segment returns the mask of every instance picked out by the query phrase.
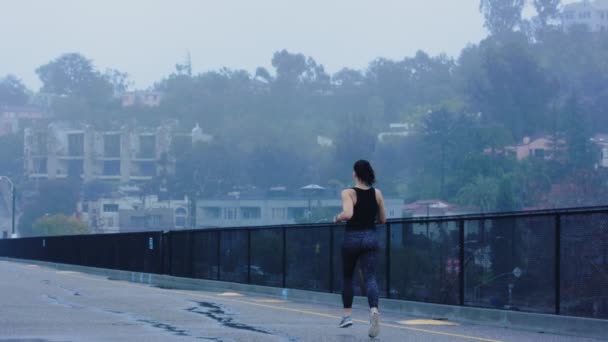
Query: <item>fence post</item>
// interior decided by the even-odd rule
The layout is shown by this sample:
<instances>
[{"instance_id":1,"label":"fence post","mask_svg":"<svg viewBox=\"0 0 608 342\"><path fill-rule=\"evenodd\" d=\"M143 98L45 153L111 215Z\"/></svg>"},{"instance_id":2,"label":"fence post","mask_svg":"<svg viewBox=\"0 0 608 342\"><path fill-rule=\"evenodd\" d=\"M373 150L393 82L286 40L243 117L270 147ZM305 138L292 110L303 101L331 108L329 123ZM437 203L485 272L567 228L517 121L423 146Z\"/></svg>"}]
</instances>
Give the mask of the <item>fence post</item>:
<instances>
[{"instance_id":1,"label":"fence post","mask_svg":"<svg viewBox=\"0 0 608 342\"><path fill-rule=\"evenodd\" d=\"M287 262L286 257L287 253L286 251L287 247L286 240L287 240L286 235L286 227L283 226L281 229L282 229L282 242L283 246L282 253L282 266L283 270L282 275L282 288L286 288L286 282L287 266Z\"/></svg>"},{"instance_id":2,"label":"fence post","mask_svg":"<svg viewBox=\"0 0 608 342\"><path fill-rule=\"evenodd\" d=\"M464 306L465 302L465 224L464 220L460 220L458 226L459 224L459 263L460 267L459 272L459 301L460 305Z\"/></svg>"},{"instance_id":3,"label":"fence post","mask_svg":"<svg viewBox=\"0 0 608 342\"><path fill-rule=\"evenodd\" d=\"M251 247L252 246L251 241L251 229L247 227L247 266L248 264L247 273L247 283L251 285L251 260L252 256Z\"/></svg>"},{"instance_id":4,"label":"fence post","mask_svg":"<svg viewBox=\"0 0 608 342\"><path fill-rule=\"evenodd\" d=\"M559 316L561 309L561 273L560 275L561 265L561 215L556 213L555 220L555 276L555 313Z\"/></svg>"},{"instance_id":5,"label":"fence post","mask_svg":"<svg viewBox=\"0 0 608 342\"><path fill-rule=\"evenodd\" d=\"M194 269L193 248L193 236L194 232L192 231L188 231L187 236L187 254L186 252L187 260L187 277L192 278L194 278Z\"/></svg>"},{"instance_id":6,"label":"fence post","mask_svg":"<svg viewBox=\"0 0 608 342\"><path fill-rule=\"evenodd\" d=\"M164 232L160 231L158 235L158 245L157 243L158 254L156 258L157 263L156 273L159 274L164 274L164 243Z\"/></svg>"},{"instance_id":7,"label":"fence post","mask_svg":"<svg viewBox=\"0 0 608 342\"><path fill-rule=\"evenodd\" d=\"M216 274L217 280L220 280L221 259L221 236L222 231L218 229L217 234L217 276Z\"/></svg>"},{"instance_id":8,"label":"fence post","mask_svg":"<svg viewBox=\"0 0 608 342\"><path fill-rule=\"evenodd\" d=\"M386 263L386 271L385 269L386 280L387 298L391 299L391 242L391 228L390 223L386 223L386 245L385 249Z\"/></svg>"},{"instance_id":9,"label":"fence post","mask_svg":"<svg viewBox=\"0 0 608 342\"><path fill-rule=\"evenodd\" d=\"M332 293L334 292L334 255L333 257L334 251L334 229L335 225L331 225L330 228L329 249L329 276L330 274L329 283L329 292Z\"/></svg>"}]
</instances>

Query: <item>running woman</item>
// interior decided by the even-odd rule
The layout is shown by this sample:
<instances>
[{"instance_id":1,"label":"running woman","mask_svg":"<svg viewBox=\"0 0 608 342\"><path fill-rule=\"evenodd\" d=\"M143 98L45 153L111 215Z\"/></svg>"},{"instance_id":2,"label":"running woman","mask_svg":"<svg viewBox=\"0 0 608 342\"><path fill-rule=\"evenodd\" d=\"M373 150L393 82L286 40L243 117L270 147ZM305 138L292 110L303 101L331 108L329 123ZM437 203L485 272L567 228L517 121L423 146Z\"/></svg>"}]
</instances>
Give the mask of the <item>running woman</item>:
<instances>
[{"instance_id":1,"label":"running woman","mask_svg":"<svg viewBox=\"0 0 608 342\"><path fill-rule=\"evenodd\" d=\"M343 280L342 298L344 311L344 316L338 327L345 328L354 324L351 318L354 293L353 288L353 278L356 265L358 261L366 284L368 302L370 309L370 326L368 335L373 338L379 335L379 323L378 300L379 292L376 277L376 262L379 249L379 244L376 231L376 223L384 224L386 220L383 196L379 190L374 188L375 178L375 173L369 162L365 160L359 160L353 166L353 176L355 184L353 188L342 191L343 211L334 218L335 223L346 221L344 240L342 244Z\"/></svg>"}]
</instances>

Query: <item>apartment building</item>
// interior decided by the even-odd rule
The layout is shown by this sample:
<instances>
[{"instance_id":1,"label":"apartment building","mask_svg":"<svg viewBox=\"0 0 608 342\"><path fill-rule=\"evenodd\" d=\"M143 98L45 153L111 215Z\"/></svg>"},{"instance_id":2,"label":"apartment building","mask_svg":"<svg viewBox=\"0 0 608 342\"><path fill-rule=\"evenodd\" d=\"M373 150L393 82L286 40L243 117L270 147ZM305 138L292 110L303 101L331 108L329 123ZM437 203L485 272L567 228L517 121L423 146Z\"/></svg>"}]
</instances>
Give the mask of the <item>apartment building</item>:
<instances>
[{"instance_id":1,"label":"apartment building","mask_svg":"<svg viewBox=\"0 0 608 342\"><path fill-rule=\"evenodd\" d=\"M170 174L174 172L174 161L170 155L170 148L173 139L178 137L192 140L192 133L178 134L174 123L166 124L153 129L125 126L117 130L97 130L89 125L77 125L62 123L52 123L43 129L27 128L24 132L24 164L25 174L32 179L50 179L73 178L81 179L86 182L94 180L115 181L125 183L133 181L145 181L162 174ZM192 132L196 132L198 140L209 141L208 136L200 140L200 127L196 126Z\"/></svg>"}]
</instances>

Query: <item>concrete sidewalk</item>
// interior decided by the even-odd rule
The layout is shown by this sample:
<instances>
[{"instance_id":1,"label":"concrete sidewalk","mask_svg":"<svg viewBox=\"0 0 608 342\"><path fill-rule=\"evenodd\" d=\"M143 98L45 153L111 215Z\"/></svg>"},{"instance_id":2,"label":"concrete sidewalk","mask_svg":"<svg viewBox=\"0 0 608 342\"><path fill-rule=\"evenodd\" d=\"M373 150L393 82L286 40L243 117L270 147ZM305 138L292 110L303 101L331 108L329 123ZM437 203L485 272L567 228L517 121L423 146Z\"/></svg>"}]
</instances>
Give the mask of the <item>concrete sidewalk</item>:
<instances>
[{"instance_id":1,"label":"concrete sidewalk","mask_svg":"<svg viewBox=\"0 0 608 342\"><path fill-rule=\"evenodd\" d=\"M264 295L229 291L191 291L164 289L122 281L113 281L106 278L72 271L61 271L32 264L0 261L0 341L183 341L195 340L224 341L367 341L367 308L355 307L355 325L347 329L337 329L341 309L335 305L314 304L303 301L286 300ZM382 331L378 341L592 341L593 340L442 321L429 321L382 311Z\"/></svg>"}]
</instances>

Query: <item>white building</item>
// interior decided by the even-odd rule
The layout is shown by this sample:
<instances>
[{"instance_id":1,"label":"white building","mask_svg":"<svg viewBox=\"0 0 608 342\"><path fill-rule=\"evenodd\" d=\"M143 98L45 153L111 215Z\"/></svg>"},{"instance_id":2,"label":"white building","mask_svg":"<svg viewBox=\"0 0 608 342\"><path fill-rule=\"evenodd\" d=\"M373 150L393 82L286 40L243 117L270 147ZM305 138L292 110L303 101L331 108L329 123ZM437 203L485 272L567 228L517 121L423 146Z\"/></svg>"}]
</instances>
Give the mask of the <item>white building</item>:
<instances>
[{"instance_id":1,"label":"white building","mask_svg":"<svg viewBox=\"0 0 608 342\"><path fill-rule=\"evenodd\" d=\"M592 138L590 139L592 143L593 143L598 146L601 152L601 156L599 161L597 165L604 168L608 168L608 134L597 134Z\"/></svg>"},{"instance_id":2,"label":"white building","mask_svg":"<svg viewBox=\"0 0 608 342\"><path fill-rule=\"evenodd\" d=\"M384 142L390 137L407 137L410 133L413 127L413 125L406 123L391 123L389 126L389 131L378 133L378 142Z\"/></svg>"},{"instance_id":3,"label":"white building","mask_svg":"<svg viewBox=\"0 0 608 342\"><path fill-rule=\"evenodd\" d=\"M561 18L564 29L570 29L573 27L582 25L587 26L590 31L595 32L605 31L608 30L608 0L596 0L592 1L588 0L584 0L579 2L564 5Z\"/></svg>"},{"instance_id":4,"label":"white building","mask_svg":"<svg viewBox=\"0 0 608 342\"><path fill-rule=\"evenodd\" d=\"M132 92L127 92L121 95L121 101L123 107L131 107L135 106L150 107L158 107L160 104L163 95L159 92L151 91L134 91Z\"/></svg>"},{"instance_id":5,"label":"white building","mask_svg":"<svg viewBox=\"0 0 608 342\"><path fill-rule=\"evenodd\" d=\"M92 201L80 201L77 205L77 215L90 227L92 232L99 233L115 233L127 231L162 230L183 229L188 227L188 199L178 200L159 200L157 196L148 196L140 197L134 196L132 197L110 198L102 198Z\"/></svg>"},{"instance_id":6,"label":"white building","mask_svg":"<svg viewBox=\"0 0 608 342\"><path fill-rule=\"evenodd\" d=\"M325 221L330 220L342 210L342 203L339 195L331 197L327 196L321 197L316 196L309 198L301 196L294 198L264 198L260 197L246 198L236 198L200 199L196 201L196 227L222 227L278 225L285 224L293 224L316 209L325 207L331 214ZM402 218L403 199L385 198L385 205L388 218Z\"/></svg>"}]
</instances>

